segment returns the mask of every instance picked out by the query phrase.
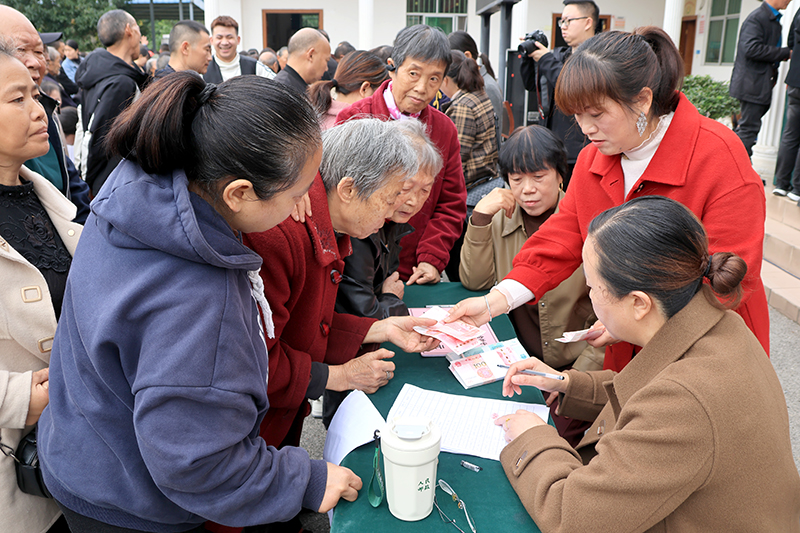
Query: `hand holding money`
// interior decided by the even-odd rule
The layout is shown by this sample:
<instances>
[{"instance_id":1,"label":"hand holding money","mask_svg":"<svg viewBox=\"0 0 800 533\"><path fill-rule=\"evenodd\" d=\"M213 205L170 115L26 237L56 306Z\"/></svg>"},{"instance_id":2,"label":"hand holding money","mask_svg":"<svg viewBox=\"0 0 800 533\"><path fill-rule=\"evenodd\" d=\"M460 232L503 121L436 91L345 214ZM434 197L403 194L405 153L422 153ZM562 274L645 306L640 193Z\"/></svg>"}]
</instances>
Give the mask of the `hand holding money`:
<instances>
[{"instance_id":1,"label":"hand holding money","mask_svg":"<svg viewBox=\"0 0 800 533\"><path fill-rule=\"evenodd\" d=\"M443 322L444 318L448 316L447 310L437 306L432 308L422 315L422 318L426 318L436 320L435 325L429 326L417 326L413 329L420 334L429 336L438 339L450 350L456 353L460 354L481 344L478 338L481 334L480 328L470 324L460 321L456 321L448 323Z\"/></svg>"}]
</instances>

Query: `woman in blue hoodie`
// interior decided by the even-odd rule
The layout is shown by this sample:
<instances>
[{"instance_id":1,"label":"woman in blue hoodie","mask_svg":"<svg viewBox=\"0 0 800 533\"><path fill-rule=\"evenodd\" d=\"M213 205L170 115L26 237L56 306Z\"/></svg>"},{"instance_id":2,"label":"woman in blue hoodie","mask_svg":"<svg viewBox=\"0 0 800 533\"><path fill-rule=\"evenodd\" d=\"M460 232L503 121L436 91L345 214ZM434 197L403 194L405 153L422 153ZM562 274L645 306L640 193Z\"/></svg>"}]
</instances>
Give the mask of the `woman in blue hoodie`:
<instances>
[{"instance_id":1,"label":"woman in blue hoodie","mask_svg":"<svg viewBox=\"0 0 800 533\"><path fill-rule=\"evenodd\" d=\"M265 231L282 221L311 186L321 158L320 130L313 109L303 97L256 75L234 78L214 87L192 73L177 73L153 84L117 119L107 138L108 149L124 158L96 198L73 261L51 359L50 405L40 419L39 448L46 482L74 532L150 531L155 532L201 531L206 519L234 527L288 520L304 507L325 512L341 498L355 500L362 481L348 469L309 459L307 452L298 448L271 449L257 434L267 408L268 359L264 338L274 335L269 307L258 272L263 260L241 243L241 233Z\"/></svg>"}]
</instances>

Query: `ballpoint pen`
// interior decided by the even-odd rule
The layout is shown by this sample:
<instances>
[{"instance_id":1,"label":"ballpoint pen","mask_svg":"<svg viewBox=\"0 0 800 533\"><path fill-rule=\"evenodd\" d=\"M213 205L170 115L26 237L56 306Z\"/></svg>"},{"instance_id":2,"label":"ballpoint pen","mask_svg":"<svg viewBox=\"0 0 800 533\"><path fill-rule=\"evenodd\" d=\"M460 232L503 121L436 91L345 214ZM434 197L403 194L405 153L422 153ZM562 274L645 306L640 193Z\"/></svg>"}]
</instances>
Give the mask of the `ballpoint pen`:
<instances>
[{"instance_id":1,"label":"ballpoint pen","mask_svg":"<svg viewBox=\"0 0 800 533\"><path fill-rule=\"evenodd\" d=\"M551 379L560 380L565 380L564 376L537 371L531 370L519 370L519 372L526 374L537 376L544 377ZM510 367L507 365L499 364L498 367L509 369Z\"/></svg>"}]
</instances>

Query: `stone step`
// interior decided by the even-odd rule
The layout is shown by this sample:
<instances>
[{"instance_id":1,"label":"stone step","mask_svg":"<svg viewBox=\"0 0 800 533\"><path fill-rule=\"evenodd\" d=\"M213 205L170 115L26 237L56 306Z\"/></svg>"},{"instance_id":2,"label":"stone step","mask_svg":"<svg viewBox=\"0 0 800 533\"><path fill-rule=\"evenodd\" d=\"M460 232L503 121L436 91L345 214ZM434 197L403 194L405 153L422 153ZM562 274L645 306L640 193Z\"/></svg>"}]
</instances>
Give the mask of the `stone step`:
<instances>
[{"instance_id":1,"label":"stone step","mask_svg":"<svg viewBox=\"0 0 800 533\"><path fill-rule=\"evenodd\" d=\"M766 261L763 261L761 275L764 284L769 305L770 305L795 322L800 323L800 279L790 274L778 267Z\"/></svg>"},{"instance_id":2,"label":"stone step","mask_svg":"<svg viewBox=\"0 0 800 533\"><path fill-rule=\"evenodd\" d=\"M800 278L800 230L771 218L767 218L765 224L765 235L763 249L763 259L782 269L793 276ZM799 212L800 208L795 207Z\"/></svg>"},{"instance_id":3,"label":"stone step","mask_svg":"<svg viewBox=\"0 0 800 533\"><path fill-rule=\"evenodd\" d=\"M779 197L772 194L772 186L768 185L765 191L766 195L766 211L768 220L774 220L782 223L795 229L800 230L800 207L794 202L785 197ZM800 240L798 244L800 247Z\"/></svg>"}]
</instances>

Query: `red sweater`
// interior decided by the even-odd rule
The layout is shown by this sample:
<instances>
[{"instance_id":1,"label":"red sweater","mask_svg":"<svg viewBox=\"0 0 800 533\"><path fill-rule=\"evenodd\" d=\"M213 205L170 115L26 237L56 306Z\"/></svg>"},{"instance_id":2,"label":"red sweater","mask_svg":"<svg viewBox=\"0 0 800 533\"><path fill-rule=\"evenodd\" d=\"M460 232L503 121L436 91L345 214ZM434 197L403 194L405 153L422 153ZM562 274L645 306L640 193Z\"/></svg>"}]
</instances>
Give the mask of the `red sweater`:
<instances>
[{"instance_id":1,"label":"red sweater","mask_svg":"<svg viewBox=\"0 0 800 533\"><path fill-rule=\"evenodd\" d=\"M309 385L312 361L336 365L347 362L356 355L369 329L376 320L333 312L345 256L352 252L349 236L336 237L331 222L324 186L318 174L309 192L313 213L303 225L289 218L269 231L244 235L244 243L258 253L264 261L260 274L264 282L265 295L271 307L275 329L275 339L267 339L269 354L268 398L269 409L261 425L261 435L268 445L278 446L285 438L300 409L307 409L306 392Z\"/></svg>"},{"instance_id":2,"label":"red sweater","mask_svg":"<svg viewBox=\"0 0 800 533\"><path fill-rule=\"evenodd\" d=\"M438 148L445 164L437 177L430 195L423 207L409 222L415 231L401 239L400 263L398 271L402 280L407 280L412 273L412 268L422 262L430 263L441 272L448 263L450 251L461 233L466 215L466 188L463 173L457 131L452 121L444 114L427 105L418 119L426 125L426 131ZM390 116L383 95L389 84L388 79L373 95L358 102L341 111L337 117L337 124L351 118L373 117L388 120Z\"/></svg>"},{"instance_id":3,"label":"red sweater","mask_svg":"<svg viewBox=\"0 0 800 533\"><path fill-rule=\"evenodd\" d=\"M514 267L507 277L526 285L537 297L552 289L569 276L581 264L581 252L589 224L598 213L638 196L661 195L677 200L692 210L705 226L709 239L711 252L724 251L734 252L747 262L748 271L743 283L744 299L737 310L768 353L769 343L769 319L767 301L760 274L763 248L765 213L764 188L739 139L730 129L710 119L701 116L682 93L671 124L645 172L625 199L623 174L619 155L605 156L590 144L579 155L568 190L556 213L528 240L514 260ZM605 367L619 371L629 362L633 354L632 345L619 342L606 350Z\"/></svg>"}]
</instances>

